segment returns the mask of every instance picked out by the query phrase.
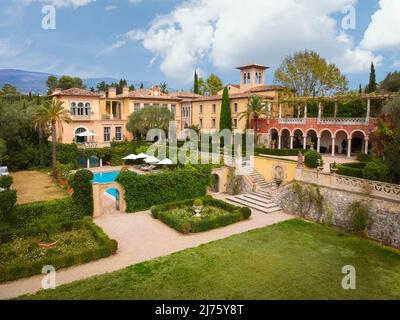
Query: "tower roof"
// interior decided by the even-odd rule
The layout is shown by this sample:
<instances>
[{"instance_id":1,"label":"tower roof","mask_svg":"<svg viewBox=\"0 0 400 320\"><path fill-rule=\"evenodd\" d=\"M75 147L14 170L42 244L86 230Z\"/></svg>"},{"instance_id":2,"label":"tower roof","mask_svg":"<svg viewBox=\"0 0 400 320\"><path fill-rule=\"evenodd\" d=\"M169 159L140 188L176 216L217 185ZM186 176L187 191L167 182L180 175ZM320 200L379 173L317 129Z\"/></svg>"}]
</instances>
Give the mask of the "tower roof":
<instances>
[{"instance_id":1,"label":"tower roof","mask_svg":"<svg viewBox=\"0 0 400 320\"><path fill-rule=\"evenodd\" d=\"M240 66L236 68L240 70L254 67L255 68L265 69L269 69L270 67L264 65L252 63L251 64L247 64L242 66Z\"/></svg>"}]
</instances>

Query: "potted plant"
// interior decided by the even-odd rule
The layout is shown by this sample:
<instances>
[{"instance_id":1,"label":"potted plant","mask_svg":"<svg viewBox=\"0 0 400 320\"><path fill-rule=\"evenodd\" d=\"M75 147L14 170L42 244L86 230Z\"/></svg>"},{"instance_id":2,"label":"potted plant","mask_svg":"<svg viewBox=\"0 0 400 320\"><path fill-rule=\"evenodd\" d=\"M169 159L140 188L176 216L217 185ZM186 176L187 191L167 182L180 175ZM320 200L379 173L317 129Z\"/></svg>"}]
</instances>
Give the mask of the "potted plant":
<instances>
[{"instance_id":1,"label":"potted plant","mask_svg":"<svg viewBox=\"0 0 400 320\"><path fill-rule=\"evenodd\" d=\"M335 160L334 162L330 164L330 171L332 174L336 174L339 170L339 167L338 169L337 164Z\"/></svg>"},{"instance_id":2,"label":"potted plant","mask_svg":"<svg viewBox=\"0 0 400 320\"><path fill-rule=\"evenodd\" d=\"M195 200L193 206L197 217L199 217L202 215L200 214L203 208L203 203L202 199L198 198L196 199Z\"/></svg>"}]
</instances>

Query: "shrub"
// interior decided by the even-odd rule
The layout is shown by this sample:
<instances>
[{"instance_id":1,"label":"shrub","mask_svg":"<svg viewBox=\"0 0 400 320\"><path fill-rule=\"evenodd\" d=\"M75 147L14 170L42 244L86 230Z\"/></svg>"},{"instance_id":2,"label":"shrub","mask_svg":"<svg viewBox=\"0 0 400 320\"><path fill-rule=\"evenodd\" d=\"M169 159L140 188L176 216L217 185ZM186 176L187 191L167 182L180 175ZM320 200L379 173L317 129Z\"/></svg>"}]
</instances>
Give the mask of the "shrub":
<instances>
[{"instance_id":1,"label":"shrub","mask_svg":"<svg viewBox=\"0 0 400 320\"><path fill-rule=\"evenodd\" d=\"M4 176L0 176L0 188L7 189L7 190L10 189L11 185L13 184L13 180L12 176L8 175Z\"/></svg>"},{"instance_id":2,"label":"shrub","mask_svg":"<svg viewBox=\"0 0 400 320\"><path fill-rule=\"evenodd\" d=\"M363 178L365 179L379 181L386 182L390 181L390 173L389 168L386 164L373 161L375 162L369 162L365 167L362 172Z\"/></svg>"},{"instance_id":3,"label":"shrub","mask_svg":"<svg viewBox=\"0 0 400 320\"><path fill-rule=\"evenodd\" d=\"M305 165L309 168L316 168L322 164L322 159L321 154L316 151L312 150L310 150L305 153L304 160Z\"/></svg>"},{"instance_id":4,"label":"shrub","mask_svg":"<svg viewBox=\"0 0 400 320\"><path fill-rule=\"evenodd\" d=\"M171 213L172 209L191 207L193 203L193 199L165 204L151 207L151 212L153 217L158 219L178 231L185 234L190 232L194 233L201 232L224 226L240 221L248 219L251 215L251 210L246 207L238 207L217 199L215 199L209 196L206 196L201 199L205 206L211 206L227 211L227 214L214 216L200 217L191 216L190 218L184 217L179 217Z\"/></svg>"},{"instance_id":5,"label":"shrub","mask_svg":"<svg viewBox=\"0 0 400 320\"><path fill-rule=\"evenodd\" d=\"M125 199L127 206L127 212L133 212L147 209L154 205L163 203L167 203L204 196L210 181L211 171L211 167L206 165L201 165L197 166L186 166L180 169L148 175L141 175L128 171L122 171L116 180L125 188Z\"/></svg>"},{"instance_id":6,"label":"shrub","mask_svg":"<svg viewBox=\"0 0 400 320\"><path fill-rule=\"evenodd\" d=\"M203 205L203 201L199 198L198 198L194 200L194 204L193 205L197 207L199 207Z\"/></svg>"},{"instance_id":7,"label":"shrub","mask_svg":"<svg viewBox=\"0 0 400 320\"><path fill-rule=\"evenodd\" d=\"M78 171L72 176L71 176L69 180L69 184L73 189L74 191L72 196L76 204L80 206L85 215L93 215L93 196L92 185L93 173L88 170L84 169Z\"/></svg>"},{"instance_id":8,"label":"shrub","mask_svg":"<svg viewBox=\"0 0 400 320\"><path fill-rule=\"evenodd\" d=\"M358 201L353 203L349 206L349 207L347 211L350 216L352 227L353 230L357 233L363 233L370 226L371 222L369 215L369 211L368 206Z\"/></svg>"},{"instance_id":9,"label":"shrub","mask_svg":"<svg viewBox=\"0 0 400 320\"><path fill-rule=\"evenodd\" d=\"M15 217L14 213L14 209L17 199L16 191L14 190L8 190L0 192L0 222L7 224L14 223Z\"/></svg>"},{"instance_id":10,"label":"shrub","mask_svg":"<svg viewBox=\"0 0 400 320\"><path fill-rule=\"evenodd\" d=\"M357 160L361 162L369 162L377 160L377 158L375 156L367 154L360 154L357 156Z\"/></svg>"},{"instance_id":11,"label":"shrub","mask_svg":"<svg viewBox=\"0 0 400 320\"><path fill-rule=\"evenodd\" d=\"M346 166L342 164L336 166L339 169L338 174L346 176L361 178L363 177L363 173L362 169L358 168L354 168L350 166Z\"/></svg>"}]
</instances>

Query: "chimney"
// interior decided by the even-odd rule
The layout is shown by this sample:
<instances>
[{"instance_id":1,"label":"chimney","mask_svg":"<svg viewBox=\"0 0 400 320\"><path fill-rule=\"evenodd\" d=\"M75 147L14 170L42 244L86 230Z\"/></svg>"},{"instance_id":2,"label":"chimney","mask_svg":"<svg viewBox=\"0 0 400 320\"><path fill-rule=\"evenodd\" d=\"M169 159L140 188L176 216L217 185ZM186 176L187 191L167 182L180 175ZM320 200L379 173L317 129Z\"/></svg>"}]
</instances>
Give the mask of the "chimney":
<instances>
[{"instance_id":1,"label":"chimney","mask_svg":"<svg viewBox=\"0 0 400 320\"><path fill-rule=\"evenodd\" d=\"M108 92L108 98L115 98L116 96L116 87L109 87Z\"/></svg>"},{"instance_id":2,"label":"chimney","mask_svg":"<svg viewBox=\"0 0 400 320\"><path fill-rule=\"evenodd\" d=\"M129 87L128 86L124 86L122 92L123 90L122 94L123 92L123 97L128 97L129 95Z\"/></svg>"},{"instance_id":3,"label":"chimney","mask_svg":"<svg viewBox=\"0 0 400 320\"><path fill-rule=\"evenodd\" d=\"M98 92L101 96L99 97L103 98L106 98L106 93L104 91L100 91Z\"/></svg>"}]
</instances>

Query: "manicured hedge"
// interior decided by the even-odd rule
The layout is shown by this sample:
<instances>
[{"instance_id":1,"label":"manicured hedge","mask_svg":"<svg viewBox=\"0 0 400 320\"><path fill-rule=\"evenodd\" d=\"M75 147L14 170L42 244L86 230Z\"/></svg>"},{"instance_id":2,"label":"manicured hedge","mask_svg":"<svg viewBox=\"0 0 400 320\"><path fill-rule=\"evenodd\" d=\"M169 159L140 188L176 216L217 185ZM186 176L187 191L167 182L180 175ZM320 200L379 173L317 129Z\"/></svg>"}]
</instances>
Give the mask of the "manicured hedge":
<instances>
[{"instance_id":1,"label":"manicured hedge","mask_svg":"<svg viewBox=\"0 0 400 320\"><path fill-rule=\"evenodd\" d=\"M72 196L75 204L79 206L84 214L89 216L93 214L93 192L92 187L93 173L88 170L84 169L82 170L78 170L74 175L70 177L69 181L69 185L73 188L74 191Z\"/></svg>"},{"instance_id":2,"label":"manicured hedge","mask_svg":"<svg viewBox=\"0 0 400 320\"><path fill-rule=\"evenodd\" d=\"M352 166L347 166L342 164L338 164L337 167L339 169L338 174L341 175L353 177L362 178L363 176L363 169L351 167Z\"/></svg>"},{"instance_id":3,"label":"manicured hedge","mask_svg":"<svg viewBox=\"0 0 400 320\"><path fill-rule=\"evenodd\" d=\"M133 212L148 209L152 206L155 205L199 197L204 196L211 179L211 166L207 165L198 165L194 166L186 166L180 169L147 175L141 175L128 171L122 171L116 180L125 188L125 199L127 207L127 212Z\"/></svg>"},{"instance_id":4,"label":"manicured hedge","mask_svg":"<svg viewBox=\"0 0 400 320\"><path fill-rule=\"evenodd\" d=\"M82 222L82 227L86 228L91 232L93 236L99 243L99 247L95 249L82 250L81 252L72 254L66 254L61 256L47 257L39 261L36 261L30 264L17 264L4 267L0 267L0 282L11 281L19 278L26 277L37 274L40 274L44 265L52 265L57 269L85 263L112 255L117 252L118 246L116 241L108 238L106 234L97 226L92 222L91 218L87 217Z\"/></svg>"},{"instance_id":5,"label":"manicured hedge","mask_svg":"<svg viewBox=\"0 0 400 320\"><path fill-rule=\"evenodd\" d=\"M248 219L251 215L251 210L246 207L237 207L220 200L208 196L202 197L203 205L216 207L228 211L229 215L201 218L194 217L189 219L183 219L170 214L170 210L177 208L185 207L193 205L194 199L170 203L151 207L152 217L158 219L173 228L182 233L193 233L202 232L224 226L240 221Z\"/></svg>"},{"instance_id":6,"label":"manicured hedge","mask_svg":"<svg viewBox=\"0 0 400 320\"><path fill-rule=\"evenodd\" d=\"M375 161L372 161L367 164L363 170L363 178L365 179L379 181L385 182L389 182L390 180L390 170L388 166L384 163Z\"/></svg>"},{"instance_id":7,"label":"manicured hedge","mask_svg":"<svg viewBox=\"0 0 400 320\"><path fill-rule=\"evenodd\" d=\"M306 152L304 156L304 164L309 168L316 168L322 164L322 158L321 154L314 150L310 150Z\"/></svg>"},{"instance_id":8,"label":"manicured hedge","mask_svg":"<svg viewBox=\"0 0 400 320\"><path fill-rule=\"evenodd\" d=\"M304 155L305 150L303 149L277 149L259 148L255 148L254 151L255 154L276 155L274 156L297 156L300 150Z\"/></svg>"}]
</instances>

